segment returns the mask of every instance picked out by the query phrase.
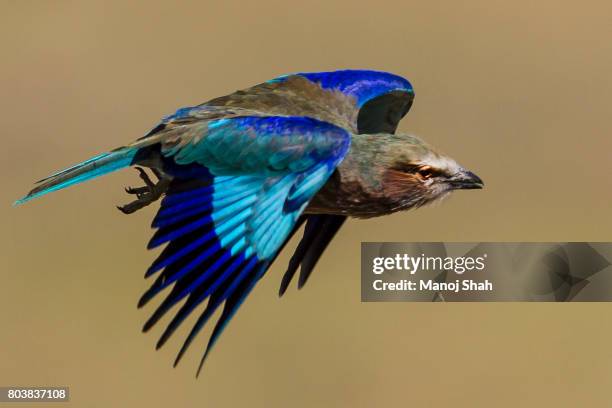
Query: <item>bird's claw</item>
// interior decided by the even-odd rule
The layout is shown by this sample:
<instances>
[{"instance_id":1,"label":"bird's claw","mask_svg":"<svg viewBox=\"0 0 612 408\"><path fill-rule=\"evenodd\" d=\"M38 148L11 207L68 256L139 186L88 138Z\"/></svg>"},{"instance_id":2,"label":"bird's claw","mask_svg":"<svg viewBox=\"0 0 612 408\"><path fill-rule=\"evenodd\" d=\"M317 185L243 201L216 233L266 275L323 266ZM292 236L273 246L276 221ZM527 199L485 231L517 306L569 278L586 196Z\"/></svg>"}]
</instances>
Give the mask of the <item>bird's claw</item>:
<instances>
[{"instance_id":1,"label":"bird's claw","mask_svg":"<svg viewBox=\"0 0 612 408\"><path fill-rule=\"evenodd\" d=\"M170 181L170 178L156 169L151 169L152 173L158 178L157 182L152 181L149 176L142 167L134 167L138 172L140 177L144 182L146 186L138 187L126 187L125 190L128 194L136 195L137 199L123 206L117 206L118 209L125 214L130 214L146 206L159 199L167 189Z\"/></svg>"},{"instance_id":2,"label":"bird's claw","mask_svg":"<svg viewBox=\"0 0 612 408\"><path fill-rule=\"evenodd\" d=\"M152 189L148 186L143 186L145 187L126 187L125 190L128 194L136 195L139 199L140 198L146 193L150 191Z\"/></svg>"},{"instance_id":3,"label":"bird's claw","mask_svg":"<svg viewBox=\"0 0 612 408\"><path fill-rule=\"evenodd\" d=\"M144 181L146 186L150 188L154 187L156 183L155 183L151 180L149 176L142 167L135 167L135 168L139 173L140 178ZM158 177L158 181L160 181L159 175Z\"/></svg>"}]
</instances>

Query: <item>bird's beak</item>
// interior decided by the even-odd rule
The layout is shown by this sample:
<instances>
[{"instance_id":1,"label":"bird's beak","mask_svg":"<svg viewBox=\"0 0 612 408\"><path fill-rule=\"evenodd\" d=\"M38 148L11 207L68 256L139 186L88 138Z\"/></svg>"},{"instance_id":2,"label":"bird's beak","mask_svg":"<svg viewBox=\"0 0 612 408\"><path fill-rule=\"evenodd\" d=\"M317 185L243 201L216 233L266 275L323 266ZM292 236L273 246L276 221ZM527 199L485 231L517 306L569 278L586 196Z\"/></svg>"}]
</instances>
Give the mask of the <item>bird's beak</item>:
<instances>
[{"instance_id":1,"label":"bird's beak","mask_svg":"<svg viewBox=\"0 0 612 408\"><path fill-rule=\"evenodd\" d=\"M470 171L464 170L459 172L449 179L449 182L453 189L481 189L484 187L484 183L481 178L472 172Z\"/></svg>"}]
</instances>

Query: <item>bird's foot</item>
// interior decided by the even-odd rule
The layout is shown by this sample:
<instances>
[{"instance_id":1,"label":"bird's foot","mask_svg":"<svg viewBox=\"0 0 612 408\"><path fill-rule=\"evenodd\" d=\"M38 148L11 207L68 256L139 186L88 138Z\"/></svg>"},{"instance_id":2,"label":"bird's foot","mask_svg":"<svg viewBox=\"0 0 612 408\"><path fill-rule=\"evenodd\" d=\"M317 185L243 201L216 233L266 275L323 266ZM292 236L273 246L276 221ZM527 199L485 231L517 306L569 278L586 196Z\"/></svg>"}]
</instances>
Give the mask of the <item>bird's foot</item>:
<instances>
[{"instance_id":1,"label":"bird's foot","mask_svg":"<svg viewBox=\"0 0 612 408\"><path fill-rule=\"evenodd\" d=\"M125 214L130 214L145 207L159 199L164 194L168 187L171 180L171 178L165 175L156 169L151 168L152 173L157 177L158 181L156 182L152 181L149 176L142 167L134 167L139 173L140 178L144 181L145 186L139 187L128 187L124 190L129 194L136 195L137 199L123 206L117 206L118 209Z\"/></svg>"}]
</instances>

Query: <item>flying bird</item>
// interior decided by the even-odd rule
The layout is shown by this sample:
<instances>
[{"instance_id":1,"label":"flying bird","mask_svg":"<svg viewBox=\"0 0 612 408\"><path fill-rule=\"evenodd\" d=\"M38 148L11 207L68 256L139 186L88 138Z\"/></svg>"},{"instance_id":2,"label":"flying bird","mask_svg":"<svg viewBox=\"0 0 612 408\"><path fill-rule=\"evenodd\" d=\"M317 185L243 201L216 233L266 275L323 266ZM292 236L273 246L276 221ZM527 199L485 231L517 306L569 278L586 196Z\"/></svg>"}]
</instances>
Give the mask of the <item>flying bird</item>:
<instances>
[{"instance_id":1,"label":"flying bird","mask_svg":"<svg viewBox=\"0 0 612 408\"><path fill-rule=\"evenodd\" d=\"M283 294L299 268L298 288L304 285L322 254L347 217L368 218L418 207L436 200L455 190L483 188L482 180L449 157L437 152L416 136L395 133L398 124L413 104L414 92L408 80L390 73L366 70L343 70L334 72L300 73L283 76L198 105L179 109L136 141L97 156L41 180L18 204L60 189L134 165L146 185L125 190L137 199L119 208L124 214L132 213L161 198L161 205L151 225L156 230L147 248L165 246L144 276L158 275L137 305L142 307L165 288L173 287L142 328L147 331L177 304L184 301L160 337L156 348L161 347L192 311L203 302L207 303L177 355L175 366L201 329L220 306L224 309L214 328L198 368L198 374L207 356L228 322L293 234L305 223L303 235L290 261L281 283L279 294ZM149 168L157 180L151 178L144 168Z\"/></svg>"}]
</instances>

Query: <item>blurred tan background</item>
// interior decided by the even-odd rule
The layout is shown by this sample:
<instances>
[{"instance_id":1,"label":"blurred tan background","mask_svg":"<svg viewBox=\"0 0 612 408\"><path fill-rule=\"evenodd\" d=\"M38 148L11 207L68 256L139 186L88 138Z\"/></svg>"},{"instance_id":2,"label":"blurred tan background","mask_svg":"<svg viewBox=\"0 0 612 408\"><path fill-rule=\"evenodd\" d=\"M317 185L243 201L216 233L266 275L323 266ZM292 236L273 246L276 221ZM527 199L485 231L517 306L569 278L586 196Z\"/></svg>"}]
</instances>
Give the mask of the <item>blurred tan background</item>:
<instances>
[{"instance_id":1,"label":"blurred tan background","mask_svg":"<svg viewBox=\"0 0 612 408\"><path fill-rule=\"evenodd\" d=\"M0 223L0 385L70 385L73 406L84 407L336 407L409 406L420 407L609 407L612 382L612 304L360 304L358 253L361 241L523 241L612 240L612 139L610 135L612 84L612 7L609 2L505 1L420 2L394 1L231 2L17 1L1 1L0 125L2 130ZM139 183L134 171L125 171L12 209L11 203L45 175L143 135L160 117L173 111L289 72L330 70L345 68L369 68L395 72L411 79L418 97L400 129L417 133L480 175L486 181L486 190L457 193L440 205L379 219L349 222L326 254L304 290L297 292L293 286L281 301L276 293L288 256L281 256L226 330L198 381L193 376L207 337L203 334L177 369L170 367L188 324L158 353L153 348L163 325L143 336L139 328L154 308L136 310L136 301L148 284L141 277L155 254L145 250L153 207L127 218L113 207L129 200L122 187Z\"/></svg>"}]
</instances>

